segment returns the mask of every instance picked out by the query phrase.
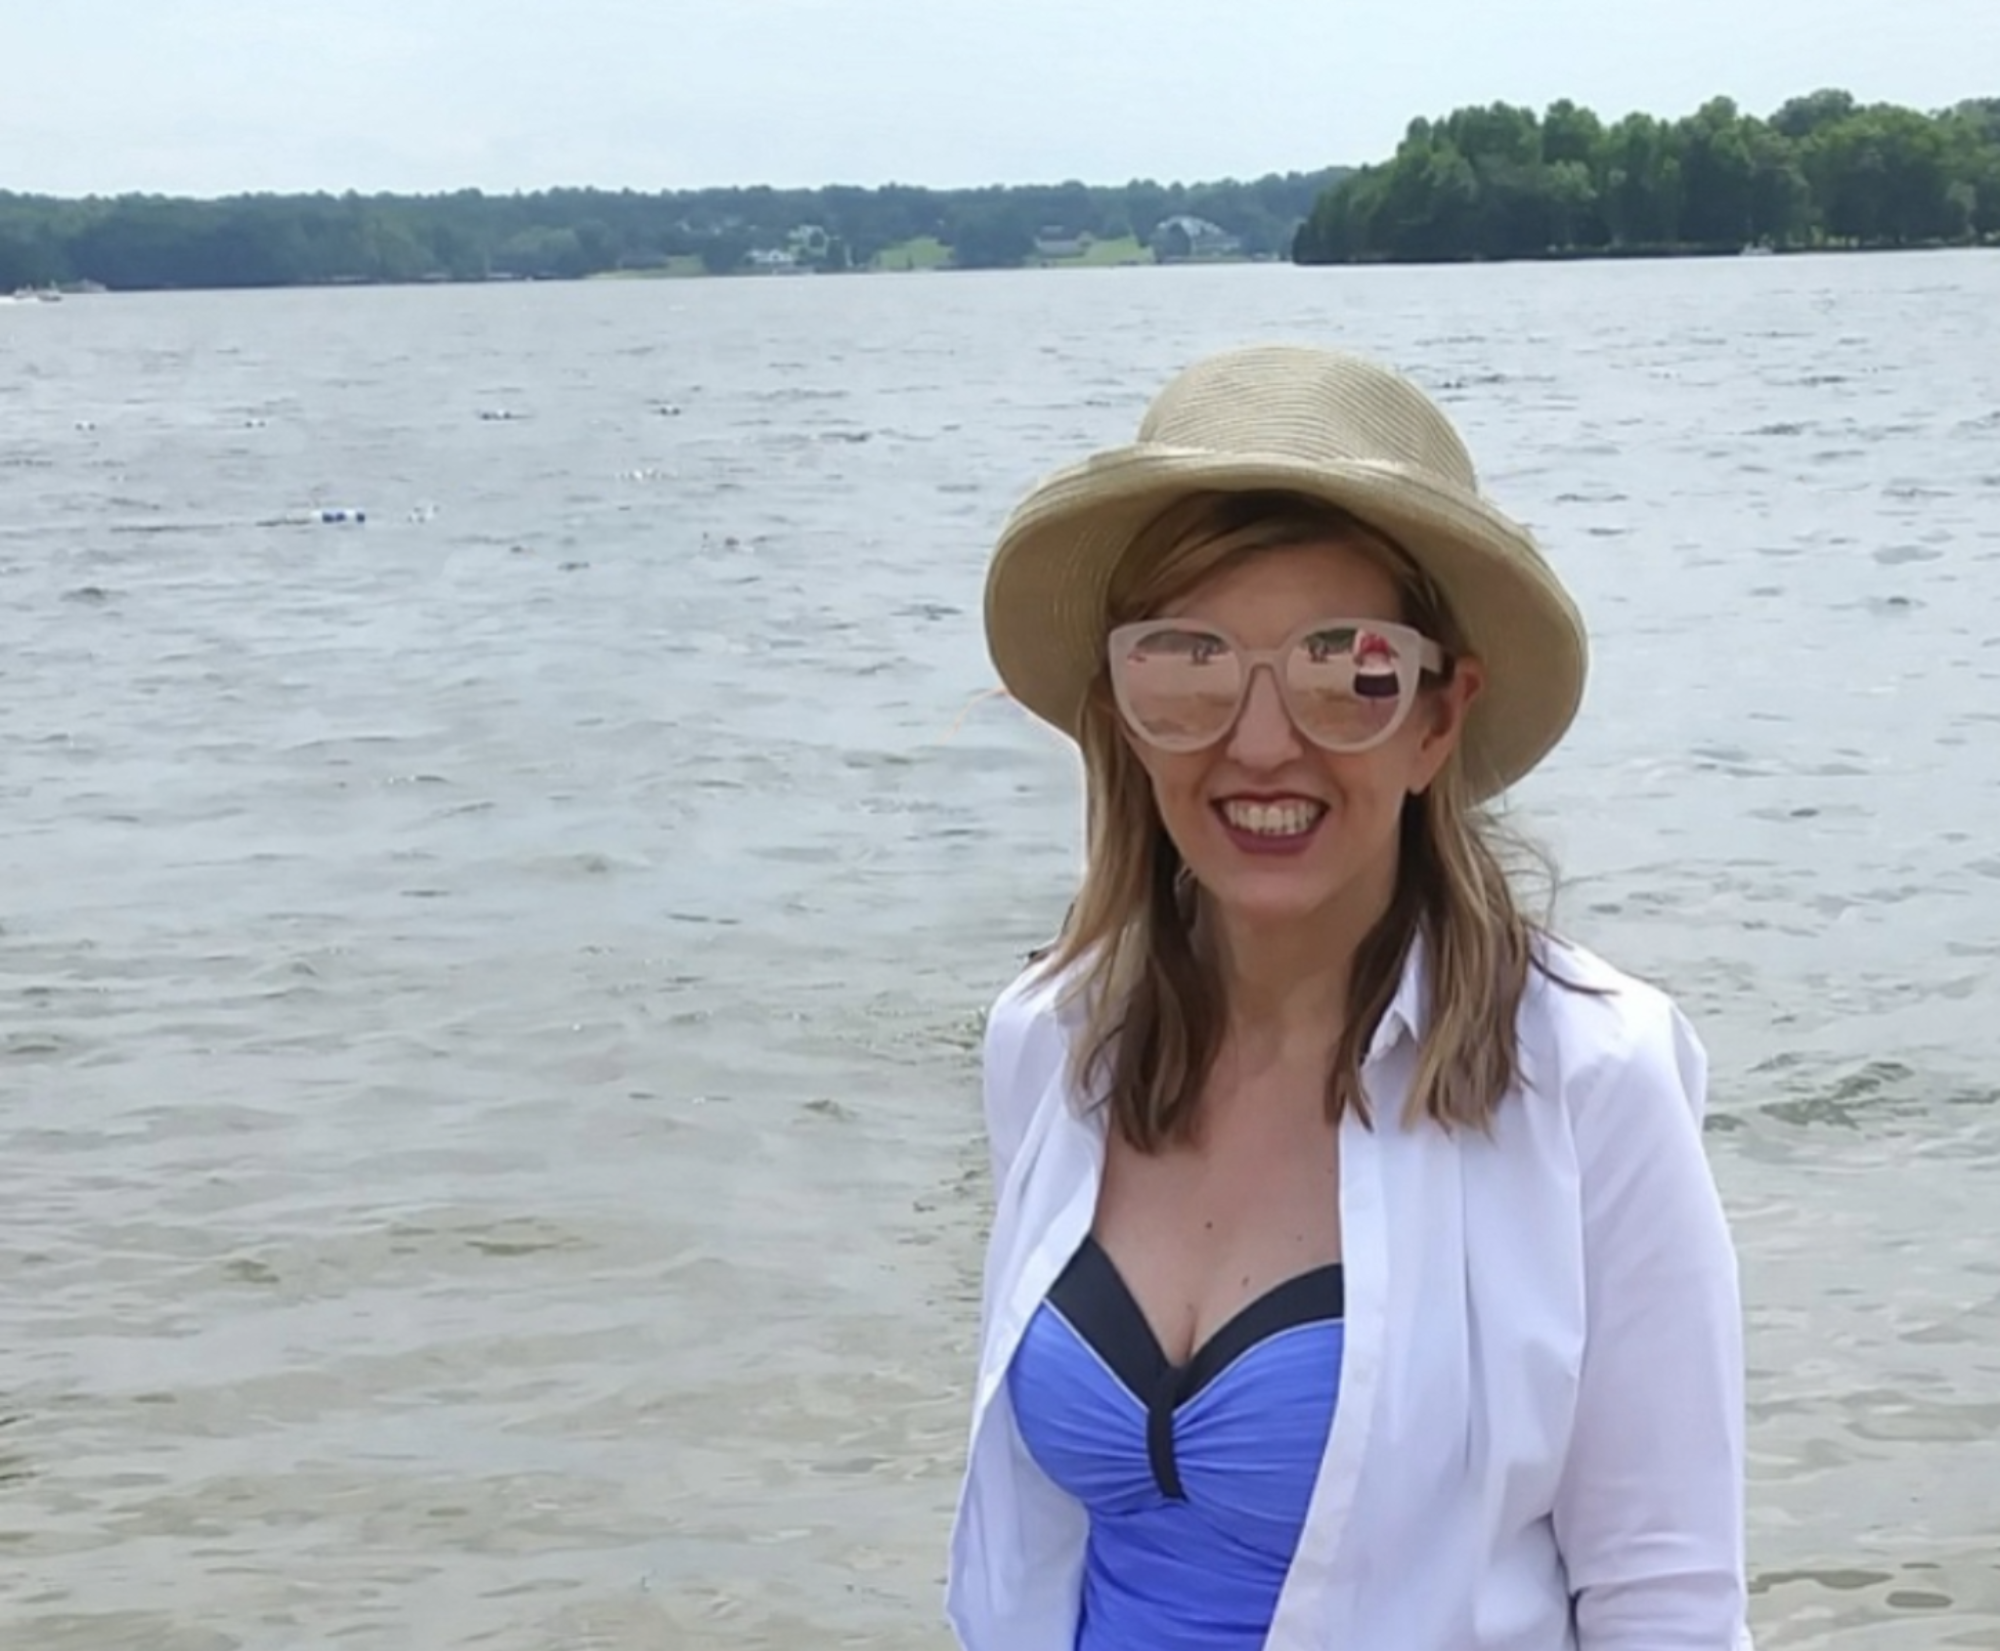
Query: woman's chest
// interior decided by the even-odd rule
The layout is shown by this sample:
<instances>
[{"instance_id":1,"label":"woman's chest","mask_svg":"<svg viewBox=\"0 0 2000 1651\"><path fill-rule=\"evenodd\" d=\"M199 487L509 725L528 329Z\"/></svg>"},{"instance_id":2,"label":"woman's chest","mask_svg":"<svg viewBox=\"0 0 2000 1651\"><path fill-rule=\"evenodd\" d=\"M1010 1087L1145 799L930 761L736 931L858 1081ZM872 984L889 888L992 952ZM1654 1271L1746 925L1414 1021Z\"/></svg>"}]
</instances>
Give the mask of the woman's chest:
<instances>
[{"instance_id":1,"label":"woman's chest","mask_svg":"<svg viewBox=\"0 0 2000 1651\"><path fill-rule=\"evenodd\" d=\"M1339 1153L1334 1126L1315 1116L1290 1129L1210 1130L1198 1144L1146 1154L1113 1135L1108 1141L1090 1230L1118 1267L1167 1355L1179 1363L1258 1299L1310 1270L1337 1264L1342 1258Z\"/></svg>"}]
</instances>

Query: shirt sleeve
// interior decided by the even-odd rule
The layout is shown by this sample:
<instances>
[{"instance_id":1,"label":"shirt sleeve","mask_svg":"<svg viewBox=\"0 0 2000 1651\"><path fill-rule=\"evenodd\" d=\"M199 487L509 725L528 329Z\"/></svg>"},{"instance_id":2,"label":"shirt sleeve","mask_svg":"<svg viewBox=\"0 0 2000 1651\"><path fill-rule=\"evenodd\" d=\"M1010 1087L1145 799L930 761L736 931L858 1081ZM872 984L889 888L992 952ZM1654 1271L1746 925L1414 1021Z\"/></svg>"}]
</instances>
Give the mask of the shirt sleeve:
<instances>
[{"instance_id":1,"label":"shirt sleeve","mask_svg":"<svg viewBox=\"0 0 2000 1651\"><path fill-rule=\"evenodd\" d=\"M1032 969L1003 990L989 1012L984 1030L981 1065L983 1108L994 1196L1000 1195L1026 1134L1053 1061L1061 1059L1060 1040L1045 993Z\"/></svg>"},{"instance_id":2,"label":"shirt sleeve","mask_svg":"<svg viewBox=\"0 0 2000 1651\"><path fill-rule=\"evenodd\" d=\"M1622 1005L1630 1039L1592 1078L1575 1114L1582 1204L1587 1330L1573 1434L1554 1509L1554 1527L1573 1593L1579 1651L1748 1651L1743 1545L1744 1413L1740 1290L1734 1247L1702 1144L1708 1059L1693 1030L1667 998L1644 992Z\"/></svg>"}]
</instances>

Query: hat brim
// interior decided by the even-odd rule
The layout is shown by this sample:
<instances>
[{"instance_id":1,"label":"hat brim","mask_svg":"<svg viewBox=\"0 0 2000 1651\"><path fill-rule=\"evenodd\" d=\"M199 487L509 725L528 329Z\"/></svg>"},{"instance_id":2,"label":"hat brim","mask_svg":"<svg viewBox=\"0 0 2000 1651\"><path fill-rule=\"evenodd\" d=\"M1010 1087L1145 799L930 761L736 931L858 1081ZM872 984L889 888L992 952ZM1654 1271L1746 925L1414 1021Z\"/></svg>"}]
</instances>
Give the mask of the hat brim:
<instances>
[{"instance_id":1,"label":"hat brim","mask_svg":"<svg viewBox=\"0 0 2000 1651\"><path fill-rule=\"evenodd\" d=\"M1113 570L1137 534L1176 500L1196 492L1284 491L1343 509L1399 545L1439 587L1485 671L1485 684L1468 717L1460 754L1474 796L1490 797L1527 774L1561 738L1579 709L1587 668L1587 638L1579 612L1523 528L1479 497L1417 471L1375 461L1309 463L1281 455L1241 454L1140 444L1105 451L1048 477L1010 515L989 565L984 619L992 661L1009 693L1028 710L1074 738L1105 646L1107 593Z\"/></svg>"}]
</instances>

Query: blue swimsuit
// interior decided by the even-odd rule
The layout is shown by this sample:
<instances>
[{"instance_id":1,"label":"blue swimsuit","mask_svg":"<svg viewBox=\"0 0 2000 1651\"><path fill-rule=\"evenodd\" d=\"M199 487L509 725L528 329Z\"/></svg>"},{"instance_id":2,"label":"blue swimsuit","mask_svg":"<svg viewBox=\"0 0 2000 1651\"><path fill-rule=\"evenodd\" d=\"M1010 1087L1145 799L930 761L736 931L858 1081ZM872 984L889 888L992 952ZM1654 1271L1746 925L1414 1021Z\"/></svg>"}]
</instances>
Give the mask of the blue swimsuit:
<instances>
[{"instance_id":1,"label":"blue swimsuit","mask_svg":"<svg viewBox=\"0 0 2000 1651\"><path fill-rule=\"evenodd\" d=\"M1320 1267L1276 1286L1223 1326L1181 1367L1171 1366L1124 1281L1095 1238L1086 1238L1031 1321L1006 1379L1019 1430L1037 1464L1090 1514L1077 1651L1257 1651L1264 1645L1305 1516L1334 1411L1343 1338L1343 1280L1339 1266Z\"/></svg>"}]
</instances>

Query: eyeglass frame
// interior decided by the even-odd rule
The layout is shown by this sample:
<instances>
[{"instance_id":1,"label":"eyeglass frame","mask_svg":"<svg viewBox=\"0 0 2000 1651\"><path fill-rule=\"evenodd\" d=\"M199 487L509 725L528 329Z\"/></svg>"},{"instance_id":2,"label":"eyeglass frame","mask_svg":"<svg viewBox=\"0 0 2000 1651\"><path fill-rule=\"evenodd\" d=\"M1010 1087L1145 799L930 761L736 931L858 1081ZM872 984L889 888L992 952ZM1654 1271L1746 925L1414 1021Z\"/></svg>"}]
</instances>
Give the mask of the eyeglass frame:
<instances>
[{"instance_id":1,"label":"eyeglass frame","mask_svg":"<svg viewBox=\"0 0 2000 1651\"><path fill-rule=\"evenodd\" d=\"M1227 739L1241 720L1257 670L1268 668L1282 705L1295 730L1310 743L1333 754L1352 755L1375 749L1393 737L1408 717L1426 675L1443 679L1452 660L1441 644L1411 626L1395 621L1337 616L1307 621L1274 648L1249 649L1225 626L1212 622L1169 616L1158 616L1115 626L1106 637L1106 657L1114 699L1123 721L1135 736L1162 751L1185 754L1207 749ZM1216 735L1190 743L1161 741L1145 731L1132 711L1122 678L1120 656L1149 634L1177 627L1210 634L1225 643L1244 668L1236 703ZM1396 644L1395 659L1399 690L1396 713L1382 729L1359 745L1333 745L1314 737L1297 713L1281 667L1302 642L1316 632L1345 628L1356 633L1375 632Z\"/></svg>"}]
</instances>

